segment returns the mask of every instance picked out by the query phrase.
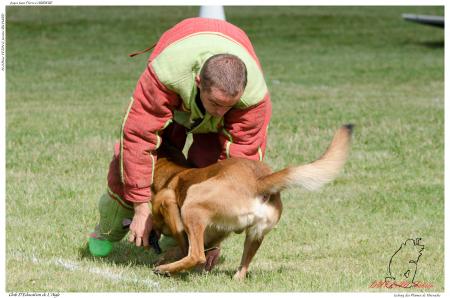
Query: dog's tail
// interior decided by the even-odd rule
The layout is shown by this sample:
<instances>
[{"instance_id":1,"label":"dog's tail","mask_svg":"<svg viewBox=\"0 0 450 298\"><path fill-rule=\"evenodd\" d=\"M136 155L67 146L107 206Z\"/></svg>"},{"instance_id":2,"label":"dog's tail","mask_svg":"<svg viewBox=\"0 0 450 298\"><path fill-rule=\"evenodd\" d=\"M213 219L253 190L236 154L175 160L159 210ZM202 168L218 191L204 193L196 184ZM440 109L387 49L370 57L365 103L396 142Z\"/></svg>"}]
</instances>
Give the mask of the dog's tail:
<instances>
[{"instance_id":1,"label":"dog's tail","mask_svg":"<svg viewBox=\"0 0 450 298\"><path fill-rule=\"evenodd\" d=\"M285 169L260 178L258 182L258 194L262 194L266 195L278 193L284 189L293 186L300 186L310 190L316 190L325 184L334 180L345 164L350 148L351 137L353 128L353 124L348 124L343 126L336 132L330 145L321 158L311 163L296 167L290 167Z\"/></svg>"}]
</instances>

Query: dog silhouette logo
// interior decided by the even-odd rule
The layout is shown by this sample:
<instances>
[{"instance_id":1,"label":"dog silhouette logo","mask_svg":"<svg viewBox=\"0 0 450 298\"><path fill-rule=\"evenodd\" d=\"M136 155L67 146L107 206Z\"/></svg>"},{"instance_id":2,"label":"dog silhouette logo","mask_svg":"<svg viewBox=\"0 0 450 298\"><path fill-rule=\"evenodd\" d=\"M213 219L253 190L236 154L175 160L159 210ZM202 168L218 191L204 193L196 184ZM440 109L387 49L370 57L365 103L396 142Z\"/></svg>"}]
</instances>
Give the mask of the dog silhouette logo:
<instances>
[{"instance_id":1,"label":"dog silhouette logo","mask_svg":"<svg viewBox=\"0 0 450 298\"><path fill-rule=\"evenodd\" d=\"M388 269L389 271L389 276L385 278L386 287L390 288L395 287L409 288L414 286L414 280L417 272L417 268L418 262L421 256L424 249L424 245L420 244L421 238L414 239L409 239L402 243L400 247L393 255L390 260Z\"/></svg>"}]
</instances>

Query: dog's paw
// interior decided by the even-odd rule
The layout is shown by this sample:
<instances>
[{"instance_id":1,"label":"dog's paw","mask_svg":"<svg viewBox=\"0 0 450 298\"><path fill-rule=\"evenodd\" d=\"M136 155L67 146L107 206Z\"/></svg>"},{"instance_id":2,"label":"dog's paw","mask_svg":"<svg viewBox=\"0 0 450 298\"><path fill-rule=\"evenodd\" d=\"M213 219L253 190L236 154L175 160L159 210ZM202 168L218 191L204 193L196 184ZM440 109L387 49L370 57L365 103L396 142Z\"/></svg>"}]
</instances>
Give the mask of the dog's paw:
<instances>
[{"instance_id":1,"label":"dog's paw","mask_svg":"<svg viewBox=\"0 0 450 298\"><path fill-rule=\"evenodd\" d=\"M158 258L154 264L152 265L157 266L163 265L167 263L168 263L166 259L163 257L165 256Z\"/></svg>"},{"instance_id":2,"label":"dog's paw","mask_svg":"<svg viewBox=\"0 0 450 298\"><path fill-rule=\"evenodd\" d=\"M155 268L154 267L153 271L155 274L166 277L171 277L170 272L166 271L162 268L161 267L163 266L159 266Z\"/></svg>"},{"instance_id":3,"label":"dog's paw","mask_svg":"<svg viewBox=\"0 0 450 298\"><path fill-rule=\"evenodd\" d=\"M244 281L246 278L246 272L241 271L237 271L233 277L234 280L237 281Z\"/></svg>"},{"instance_id":4,"label":"dog's paw","mask_svg":"<svg viewBox=\"0 0 450 298\"><path fill-rule=\"evenodd\" d=\"M173 248L169 248L162 256L160 256L154 264L155 266L159 266L174 262L179 260L184 257L183 256L183 255L180 248L178 247L171 247Z\"/></svg>"}]
</instances>

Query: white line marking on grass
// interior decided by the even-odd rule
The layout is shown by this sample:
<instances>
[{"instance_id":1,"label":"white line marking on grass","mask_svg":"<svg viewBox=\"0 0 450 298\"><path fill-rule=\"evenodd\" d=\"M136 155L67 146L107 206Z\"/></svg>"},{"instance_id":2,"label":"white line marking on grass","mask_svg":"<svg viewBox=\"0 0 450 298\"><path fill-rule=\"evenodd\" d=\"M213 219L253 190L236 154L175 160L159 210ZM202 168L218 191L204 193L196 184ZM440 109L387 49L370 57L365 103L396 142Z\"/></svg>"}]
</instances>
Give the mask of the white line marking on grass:
<instances>
[{"instance_id":1,"label":"white line marking on grass","mask_svg":"<svg viewBox=\"0 0 450 298\"><path fill-rule=\"evenodd\" d=\"M92 267L87 268L81 264L74 262L70 260L66 260L61 258L53 259L47 261L38 259L35 255L32 255L31 258L24 256L19 253L13 253L14 257L17 257L21 259L30 259L32 263L40 265L44 264L47 265L55 265L63 268L70 271L79 271L86 272L97 275L106 279L111 280L117 282L130 282L135 283L142 284L148 287L160 290L160 284L155 281L147 279L141 279L137 277L132 273L133 277L124 277L122 273L117 273L111 272L108 268ZM169 291L174 291L174 289L170 289Z\"/></svg>"},{"instance_id":2,"label":"white line marking on grass","mask_svg":"<svg viewBox=\"0 0 450 298\"><path fill-rule=\"evenodd\" d=\"M55 263L57 265L59 265L71 271L73 271L79 269L79 266L77 264L71 263L67 263L69 262L62 260L64 259L57 259Z\"/></svg>"}]
</instances>

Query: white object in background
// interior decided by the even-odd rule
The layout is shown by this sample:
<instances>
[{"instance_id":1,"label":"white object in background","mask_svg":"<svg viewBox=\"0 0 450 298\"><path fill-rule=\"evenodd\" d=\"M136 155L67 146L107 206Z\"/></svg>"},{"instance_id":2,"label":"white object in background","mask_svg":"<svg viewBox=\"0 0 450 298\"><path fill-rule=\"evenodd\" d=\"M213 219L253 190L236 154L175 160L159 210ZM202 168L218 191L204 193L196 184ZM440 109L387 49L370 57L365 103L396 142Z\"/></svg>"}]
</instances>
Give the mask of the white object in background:
<instances>
[{"instance_id":1,"label":"white object in background","mask_svg":"<svg viewBox=\"0 0 450 298\"><path fill-rule=\"evenodd\" d=\"M200 8L200 12L199 16L205 18L211 18L216 19L225 20L225 15L223 6L201 6Z\"/></svg>"},{"instance_id":2,"label":"white object in background","mask_svg":"<svg viewBox=\"0 0 450 298\"><path fill-rule=\"evenodd\" d=\"M443 16L420 15L412 14L402 14L403 19L414 22L427 25L443 28L445 27L445 17Z\"/></svg>"}]
</instances>

